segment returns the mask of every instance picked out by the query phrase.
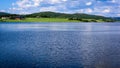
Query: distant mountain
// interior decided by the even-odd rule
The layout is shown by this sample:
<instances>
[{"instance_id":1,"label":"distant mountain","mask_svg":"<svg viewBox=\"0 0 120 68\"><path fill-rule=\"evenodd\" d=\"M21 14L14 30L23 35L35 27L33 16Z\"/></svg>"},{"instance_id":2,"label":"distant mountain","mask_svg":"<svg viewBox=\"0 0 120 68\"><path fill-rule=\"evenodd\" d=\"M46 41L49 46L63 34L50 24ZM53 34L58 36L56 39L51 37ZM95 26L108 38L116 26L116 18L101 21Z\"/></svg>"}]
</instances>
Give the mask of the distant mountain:
<instances>
[{"instance_id":1,"label":"distant mountain","mask_svg":"<svg viewBox=\"0 0 120 68\"><path fill-rule=\"evenodd\" d=\"M8 17L13 16L17 16L17 14L12 14L4 12L0 12L0 17Z\"/></svg>"},{"instance_id":2,"label":"distant mountain","mask_svg":"<svg viewBox=\"0 0 120 68\"><path fill-rule=\"evenodd\" d=\"M113 17L114 20L120 21L120 17Z\"/></svg>"},{"instance_id":3,"label":"distant mountain","mask_svg":"<svg viewBox=\"0 0 120 68\"><path fill-rule=\"evenodd\" d=\"M35 13L27 15L25 16L28 17L36 17L49 18L74 18L72 17L76 18L80 18L91 19L109 19L107 17L94 15L85 14L81 13L69 14L62 13L50 12L38 12L40 13Z\"/></svg>"},{"instance_id":4,"label":"distant mountain","mask_svg":"<svg viewBox=\"0 0 120 68\"><path fill-rule=\"evenodd\" d=\"M12 17L10 18L17 16L23 16L27 18L27 17L36 18L65 18L71 20L76 20L88 22L89 21L94 21L95 22L99 20L99 21L112 22L116 21L116 20L120 19L120 18L113 18L101 16L96 15L92 15L81 13L77 13L71 14L63 13L49 12L51 11L47 12L42 12L30 14L24 15L13 14L2 12L0 12L0 18L3 17ZM86 19L87 19L87 20L86 21Z\"/></svg>"},{"instance_id":5,"label":"distant mountain","mask_svg":"<svg viewBox=\"0 0 120 68\"><path fill-rule=\"evenodd\" d=\"M37 18L35 17L40 18L77 18L90 19L110 19L110 18L102 16L92 15L80 13L70 14L63 13L49 12L38 12L40 13L36 13L25 15L22 16L28 17L32 17ZM2 12L0 12L0 17L5 16L19 16L17 14L13 14Z\"/></svg>"},{"instance_id":6,"label":"distant mountain","mask_svg":"<svg viewBox=\"0 0 120 68\"><path fill-rule=\"evenodd\" d=\"M35 13L26 15L26 17L36 17L49 18L67 18L71 16L70 14L61 13L49 12L38 12L40 13Z\"/></svg>"},{"instance_id":7,"label":"distant mountain","mask_svg":"<svg viewBox=\"0 0 120 68\"><path fill-rule=\"evenodd\" d=\"M11 15L9 13L1 12L0 11L0 16L4 16Z\"/></svg>"}]
</instances>

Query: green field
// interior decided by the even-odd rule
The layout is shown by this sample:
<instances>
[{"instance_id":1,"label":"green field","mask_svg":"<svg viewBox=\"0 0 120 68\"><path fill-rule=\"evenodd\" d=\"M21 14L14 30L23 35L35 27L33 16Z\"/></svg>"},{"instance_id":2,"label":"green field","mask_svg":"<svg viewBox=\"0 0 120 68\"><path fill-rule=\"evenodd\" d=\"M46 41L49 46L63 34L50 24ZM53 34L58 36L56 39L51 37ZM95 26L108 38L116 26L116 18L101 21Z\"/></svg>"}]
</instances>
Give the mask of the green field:
<instances>
[{"instance_id":1,"label":"green field","mask_svg":"<svg viewBox=\"0 0 120 68\"><path fill-rule=\"evenodd\" d=\"M12 20L10 19L6 20L2 20L5 22L79 22L81 21L74 20L70 20L63 18L27 18L23 20Z\"/></svg>"},{"instance_id":2,"label":"green field","mask_svg":"<svg viewBox=\"0 0 120 68\"><path fill-rule=\"evenodd\" d=\"M5 12L1 13L0 14L0 22L113 22L117 21L113 19L113 18L101 16L93 15L85 14L81 13L69 14L63 13L49 12L42 12L34 13L26 15L21 15L15 14L3 13ZM16 20L18 19L23 19L21 20Z\"/></svg>"},{"instance_id":3,"label":"green field","mask_svg":"<svg viewBox=\"0 0 120 68\"><path fill-rule=\"evenodd\" d=\"M70 20L63 18L26 18L22 20L15 20L9 19L5 20L1 20L1 22L82 22L84 21L74 20ZM86 20L90 22L94 22L90 20L93 20L91 19L84 19L82 20ZM103 22L105 21L99 20L94 20L97 22Z\"/></svg>"}]
</instances>

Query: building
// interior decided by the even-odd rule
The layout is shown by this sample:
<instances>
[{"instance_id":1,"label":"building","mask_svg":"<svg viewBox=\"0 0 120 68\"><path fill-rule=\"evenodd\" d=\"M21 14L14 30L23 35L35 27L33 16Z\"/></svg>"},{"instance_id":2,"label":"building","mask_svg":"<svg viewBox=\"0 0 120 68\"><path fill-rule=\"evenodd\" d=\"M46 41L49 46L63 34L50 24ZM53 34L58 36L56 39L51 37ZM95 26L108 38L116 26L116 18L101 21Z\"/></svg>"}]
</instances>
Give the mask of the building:
<instances>
[{"instance_id":1,"label":"building","mask_svg":"<svg viewBox=\"0 0 120 68\"><path fill-rule=\"evenodd\" d=\"M22 20L26 18L23 16L17 16L16 15L15 20Z\"/></svg>"},{"instance_id":2,"label":"building","mask_svg":"<svg viewBox=\"0 0 120 68\"><path fill-rule=\"evenodd\" d=\"M11 19L18 20L22 20L26 18L23 16L13 16L11 17L9 18Z\"/></svg>"},{"instance_id":3,"label":"building","mask_svg":"<svg viewBox=\"0 0 120 68\"><path fill-rule=\"evenodd\" d=\"M6 20L10 18L8 17L1 17L2 20Z\"/></svg>"}]
</instances>

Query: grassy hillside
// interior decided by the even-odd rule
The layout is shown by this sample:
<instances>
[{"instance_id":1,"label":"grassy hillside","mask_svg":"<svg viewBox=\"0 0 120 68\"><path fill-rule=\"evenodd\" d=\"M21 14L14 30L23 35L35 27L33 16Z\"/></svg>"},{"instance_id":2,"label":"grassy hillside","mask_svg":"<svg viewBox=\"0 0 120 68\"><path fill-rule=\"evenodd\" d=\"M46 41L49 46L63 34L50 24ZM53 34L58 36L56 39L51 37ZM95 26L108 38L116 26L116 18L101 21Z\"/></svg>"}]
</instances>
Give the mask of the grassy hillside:
<instances>
[{"instance_id":1,"label":"grassy hillside","mask_svg":"<svg viewBox=\"0 0 120 68\"><path fill-rule=\"evenodd\" d=\"M32 17L37 18L35 17L39 18L43 17L41 18L78 18L91 19L107 19L105 18L109 19L106 17L94 15L90 15L81 13L69 14L62 13L48 12L38 12L40 13L35 13L27 15L25 16L28 17Z\"/></svg>"},{"instance_id":2,"label":"grassy hillside","mask_svg":"<svg viewBox=\"0 0 120 68\"><path fill-rule=\"evenodd\" d=\"M10 16L10 14L9 13L1 12L0 13L0 17L5 16Z\"/></svg>"},{"instance_id":3,"label":"grassy hillside","mask_svg":"<svg viewBox=\"0 0 120 68\"><path fill-rule=\"evenodd\" d=\"M3 22L94 22L93 19L83 19L83 21L75 20L69 20L65 18L26 18L22 20L15 20L9 19L7 20L3 20ZM102 20L95 20L95 22L105 22Z\"/></svg>"},{"instance_id":4,"label":"grassy hillside","mask_svg":"<svg viewBox=\"0 0 120 68\"><path fill-rule=\"evenodd\" d=\"M0 12L0 18L3 17L8 17L15 16L19 16L17 14L13 14L2 12Z\"/></svg>"},{"instance_id":5,"label":"grassy hillside","mask_svg":"<svg viewBox=\"0 0 120 68\"><path fill-rule=\"evenodd\" d=\"M38 12L40 13L35 13L27 15L25 15L26 17L33 18L64 18L70 20L75 20L85 22L97 22L101 21L106 22L112 22L116 21L111 18L106 17L102 16L92 15L80 13L70 14L61 13L49 12Z\"/></svg>"},{"instance_id":6,"label":"grassy hillside","mask_svg":"<svg viewBox=\"0 0 120 68\"><path fill-rule=\"evenodd\" d=\"M19 20L12 20L10 19L6 20L2 20L5 22L80 22L76 20L70 20L63 18L25 18L27 19Z\"/></svg>"},{"instance_id":7,"label":"grassy hillside","mask_svg":"<svg viewBox=\"0 0 120 68\"><path fill-rule=\"evenodd\" d=\"M79 13L71 14L60 13L52 12L42 12L36 13L25 15L10 14L8 13L0 12L0 21L5 22L112 22L116 21L112 19L114 18L110 18L102 16L92 15ZM21 16L25 18L26 19L16 20L15 16L16 17L18 17ZM2 17L8 17L8 18L3 20Z\"/></svg>"},{"instance_id":8,"label":"grassy hillside","mask_svg":"<svg viewBox=\"0 0 120 68\"><path fill-rule=\"evenodd\" d=\"M114 20L119 21L120 21L120 17L113 17Z\"/></svg>"}]
</instances>

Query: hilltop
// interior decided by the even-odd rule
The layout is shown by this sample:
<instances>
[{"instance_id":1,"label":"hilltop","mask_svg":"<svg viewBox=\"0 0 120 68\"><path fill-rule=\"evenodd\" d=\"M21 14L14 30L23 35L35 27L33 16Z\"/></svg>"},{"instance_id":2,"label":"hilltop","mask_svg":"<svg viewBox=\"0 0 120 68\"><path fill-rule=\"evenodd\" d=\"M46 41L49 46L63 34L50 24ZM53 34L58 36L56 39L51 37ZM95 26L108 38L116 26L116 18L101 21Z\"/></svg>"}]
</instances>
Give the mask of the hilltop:
<instances>
[{"instance_id":1,"label":"hilltop","mask_svg":"<svg viewBox=\"0 0 120 68\"><path fill-rule=\"evenodd\" d=\"M82 13L78 13L70 14L64 13L50 12L40 12L31 14L23 15L13 14L2 12L0 12L0 18L5 17L10 17L9 20L3 20L6 21L13 21L17 22L17 20L12 20L17 18L12 18L14 17L19 16L23 16L26 18L23 20L19 20L19 22L27 22L25 21L30 22L63 22L65 21L60 21L61 20L65 20L66 23L67 20L67 22L71 21L72 23L73 21L77 22L75 21L80 22L114 22L115 20L115 19L108 17L101 16L95 15L86 14ZM45 19L46 21L44 21L44 17ZM48 21L46 19L50 19ZM56 20L54 20L55 18ZM57 19L58 21L56 21Z\"/></svg>"},{"instance_id":2,"label":"hilltop","mask_svg":"<svg viewBox=\"0 0 120 68\"><path fill-rule=\"evenodd\" d=\"M37 17L50 18L69 18L73 17L80 18L93 19L103 19L108 17L106 17L94 15L85 14L81 13L69 14L63 13L49 12L38 12L40 13L36 13L25 15L28 17Z\"/></svg>"}]
</instances>

